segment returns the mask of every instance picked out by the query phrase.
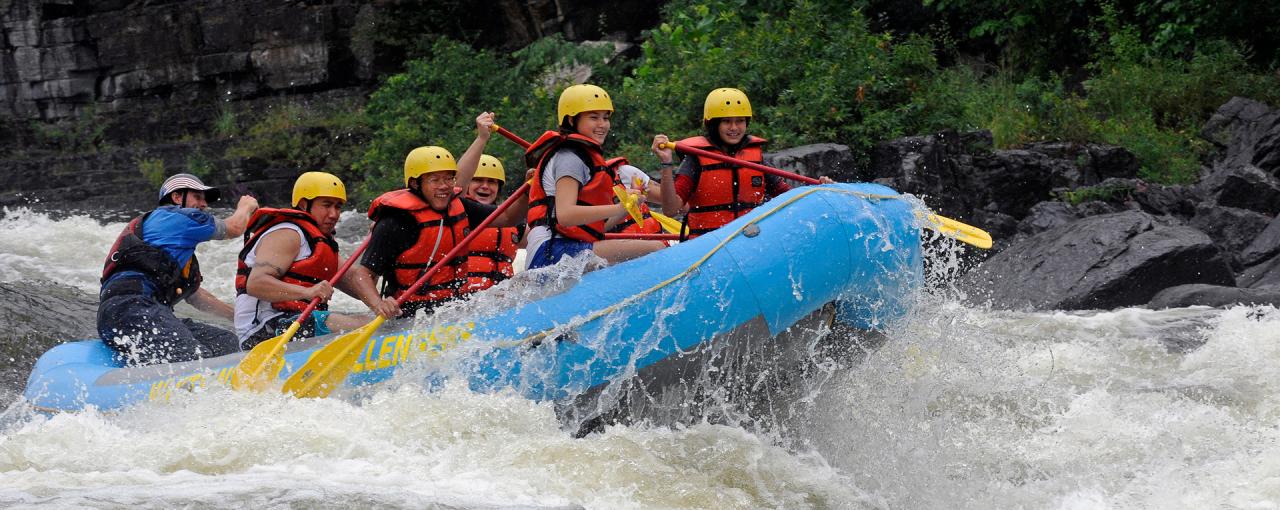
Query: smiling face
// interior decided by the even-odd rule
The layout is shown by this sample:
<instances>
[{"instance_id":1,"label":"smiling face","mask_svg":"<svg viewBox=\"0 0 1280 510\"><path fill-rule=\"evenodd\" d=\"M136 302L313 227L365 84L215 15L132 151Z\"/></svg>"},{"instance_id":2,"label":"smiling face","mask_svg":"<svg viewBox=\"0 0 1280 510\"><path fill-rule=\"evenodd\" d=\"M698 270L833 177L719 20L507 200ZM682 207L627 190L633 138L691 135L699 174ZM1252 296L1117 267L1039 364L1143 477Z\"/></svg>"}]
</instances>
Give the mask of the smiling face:
<instances>
[{"instance_id":1,"label":"smiling face","mask_svg":"<svg viewBox=\"0 0 1280 510\"><path fill-rule=\"evenodd\" d=\"M420 186L421 194L426 200L431 208L437 211L442 211L446 210L454 194L454 186L456 182L456 171L438 171L424 174L420 177L410 181L410 187L416 190L415 185Z\"/></svg>"},{"instance_id":2,"label":"smiling face","mask_svg":"<svg viewBox=\"0 0 1280 510\"><path fill-rule=\"evenodd\" d=\"M719 123L717 129L720 137L727 145L735 145L742 141L745 136L748 123L748 117L728 117L719 119Z\"/></svg>"},{"instance_id":3,"label":"smiling face","mask_svg":"<svg viewBox=\"0 0 1280 510\"><path fill-rule=\"evenodd\" d=\"M610 129L612 112L605 110L584 111L576 117L576 128L578 133L588 137L603 145L606 139Z\"/></svg>"},{"instance_id":4,"label":"smiling face","mask_svg":"<svg viewBox=\"0 0 1280 510\"><path fill-rule=\"evenodd\" d=\"M502 182L496 179L490 178L478 177L472 179L468 185L467 196L478 202L491 205L496 203L498 195Z\"/></svg>"},{"instance_id":5,"label":"smiling face","mask_svg":"<svg viewBox=\"0 0 1280 510\"><path fill-rule=\"evenodd\" d=\"M201 190L185 189L171 192L170 197L173 203L182 207L204 210L208 208L205 192Z\"/></svg>"},{"instance_id":6,"label":"smiling face","mask_svg":"<svg viewBox=\"0 0 1280 510\"><path fill-rule=\"evenodd\" d=\"M331 235L335 231L344 201L334 197L318 197L308 202L306 210L316 221L321 231L327 235Z\"/></svg>"}]
</instances>

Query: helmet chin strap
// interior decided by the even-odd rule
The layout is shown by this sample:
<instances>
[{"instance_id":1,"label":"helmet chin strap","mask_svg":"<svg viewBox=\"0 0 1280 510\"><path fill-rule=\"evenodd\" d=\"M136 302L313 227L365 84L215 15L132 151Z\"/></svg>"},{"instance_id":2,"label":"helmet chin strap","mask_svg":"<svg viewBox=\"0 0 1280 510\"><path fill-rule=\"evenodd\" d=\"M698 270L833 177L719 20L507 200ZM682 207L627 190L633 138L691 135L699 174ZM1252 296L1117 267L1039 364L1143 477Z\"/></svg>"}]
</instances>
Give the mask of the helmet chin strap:
<instances>
[{"instance_id":1,"label":"helmet chin strap","mask_svg":"<svg viewBox=\"0 0 1280 510\"><path fill-rule=\"evenodd\" d=\"M180 208L186 208L188 195L189 191L188 190L184 190L180 193L182 193L182 198L180 206Z\"/></svg>"}]
</instances>

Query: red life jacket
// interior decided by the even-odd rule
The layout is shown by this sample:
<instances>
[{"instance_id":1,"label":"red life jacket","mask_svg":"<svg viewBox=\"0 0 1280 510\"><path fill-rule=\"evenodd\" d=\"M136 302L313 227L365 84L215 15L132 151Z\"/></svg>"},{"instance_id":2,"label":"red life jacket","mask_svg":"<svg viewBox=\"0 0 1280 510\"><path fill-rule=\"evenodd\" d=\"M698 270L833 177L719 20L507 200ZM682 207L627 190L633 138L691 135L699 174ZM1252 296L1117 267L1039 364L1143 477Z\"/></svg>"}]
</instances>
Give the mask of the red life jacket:
<instances>
[{"instance_id":1,"label":"red life jacket","mask_svg":"<svg viewBox=\"0 0 1280 510\"><path fill-rule=\"evenodd\" d=\"M407 250L397 256L392 274L383 276L383 295L399 299L424 273L441 260L468 234L469 224L464 205L457 196L452 198L445 213L436 211L425 201L408 189L402 189L383 194L375 199L371 205L368 216L375 221L392 210L401 210L412 216L419 230L415 243ZM438 302L456 297L464 279L458 269L468 258L456 257L432 276L415 294L405 299L404 303L421 302Z\"/></svg>"},{"instance_id":2,"label":"red life jacket","mask_svg":"<svg viewBox=\"0 0 1280 510\"><path fill-rule=\"evenodd\" d=\"M694 190L688 201L689 210L685 220L690 238L718 228L747 213L764 202L766 198L766 181L764 172L701 156L696 156L700 169L694 177ZM767 140L753 136L748 136L748 142L737 152L728 156L754 163L763 163L763 146ZM723 154L722 150L700 135L682 140L680 144L704 150Z\"/></svg>"},{"instance_id":3,"label":"red life jacket","mask_svg":"<svg viewBox=\"0 0 1280 510\"><path fill-rule=\"evenodd\" d=\"M153 297L162 304L171 305L197 291L203 279L197 258L193 253L185 267L180 267L174 259L162 249L148 244L142 238L142 225L152 212L149 212L134 219L124 228L111 248L105 261L100 282L104 283L114 274L124 271L136 271L145 275L156 287L156 293Z\"/></svg>"},{"instance_id":4,"label":"red life jacket","mask_svg":"<svg viewBox=\"0 0 1280 510\"><path fill-rule=\"evenodd\" d=\"M235 288L238 295L247 294L247 281L252 269L246 263L246 258L263 234L272 227L282 223L291 223L300 227L311 250L310 256L292 263L280 280L284 282L305 287L310 287L333 277L339 265L338 245L332 236L324 234L310 214L294 209L259 208L251 218L244 234L244 245L238 256ZM270 303L275 310L291 312L300 312L308 306L308 301L293 300ZM327 303L318 304L316 310L327 310Z\"/></svg>"},{"instance_id":5,"label":"red life jacket","mask_svg":"<svg viewBox=\"0 0 1280 510\"><path fill-rule=\"evenodd\" d=\"M581 241L593 243L603 239L605 220L600 220L582 225L568 226L559 224L555 217L555 196L546 194L542 185L543 173L552 156L562 148L573 151L590 169L590 180L581 187L578 193L577 204L587 206L610 205L614 203L613 185L617 182L616 167L626 161L619 158L607 161L604 157L602 147L590 138L576 133L567 135L554 131L547 131L526 150L526 162L535 162L534 167L533 185L529 192L529 209L527 215L527 222L530 228L543 225L551 226L554 234Z\"/></svg>"},{"instance_id":6,"label":"red life jacket","mask_svg":"<svg viewBox=\"0 0 1280 510\"><path fill-rule=\"evenodd\" d=\"M517 252L518 229L514 227L492 227L484 229L472 242L461 273L467 278L459 293L466 294L484 290L514 275L512 263Z\"/></svg>"}]
</instances>

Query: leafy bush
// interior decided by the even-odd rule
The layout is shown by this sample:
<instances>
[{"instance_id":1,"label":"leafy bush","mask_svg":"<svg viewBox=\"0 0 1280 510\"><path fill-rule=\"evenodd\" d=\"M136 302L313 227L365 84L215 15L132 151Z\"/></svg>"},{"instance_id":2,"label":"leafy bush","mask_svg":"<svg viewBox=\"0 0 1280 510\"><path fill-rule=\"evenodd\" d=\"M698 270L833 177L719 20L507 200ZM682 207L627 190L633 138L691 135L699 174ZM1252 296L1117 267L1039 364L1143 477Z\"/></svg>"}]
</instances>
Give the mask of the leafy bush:
<instances>
[{"instance_id":1,"label":"leafy bush","mask_svg":"<svg viewBox=\"0 0 1280 510\"><path fill-rule=\"evenodd\" d=\"M234 145L228 148L225 156L231 158L256 158L299 171L323 171L333 173L347 180L355 175L350 171L350 164L365 150L364 146L369 136L369 126L358 101L349 100L325 105L309 105L289 103L273 107L247 129Z\"/></svg>"},{"instance_id":2,"label":"leafy bush","mask_svg":"<svg viewBox=\"0 0 1280 510\"><path fill-rule=\"evenodd\" d=\"M415 147L438 144L460 158L474 138L474 118L483 111L495 111L498 124L529 140L554 127L554 111L559 91L572 83L568 70L580 65L592 71L591 81L616 79L618 71L605 63L613 54L613 48L575 45L556 38L546 38L508 57L476 50L455 41L441 40L432 45L429 58L409 62L404 73L391 76L370 98L366 114L375 131L367 150L353 166L364 180L359 189L365 200L403 185L403 162L406 154ZM495 135L486 147L486 152L502 160L510 183L522 182L524 173L523 149Z\"/></svg>"},{"instance_id":3,"label":"leafy bush","mask_svg":"<svg viewBox=\"0 0 1280 510\"><path fill-rule=\"evenodd\" d=\"M780 16L753 13L744 0L710 0L679 11L674 3L667 11L666 20L643 45L643 56L618 97L615 127L618 137L630 143L624 153L647 153L648 138L659 131L678 137L701 133L701 108L706 94L716 87L742 88L753 101L752 132L772 140L775 147L831 141L847 144L865 156L876 141L916 131L910 102L919 85L928 80L937 67L929 40L913 36L899 41L886 34L871 33L861 12L848 7L836 8L820 2L800 1Z\"/></svg>"},{"instance_id":4,"label":"leafy bush","mask_svg":"<svg viewBox=\"0 0 1280 510\"><path fill-rule=\"evenodd\" d=\"M159 188L167 177L163 160L158 158L143 158L134 160L137 166L141 175L155 188Z\"/></svg>"}]
</instances>

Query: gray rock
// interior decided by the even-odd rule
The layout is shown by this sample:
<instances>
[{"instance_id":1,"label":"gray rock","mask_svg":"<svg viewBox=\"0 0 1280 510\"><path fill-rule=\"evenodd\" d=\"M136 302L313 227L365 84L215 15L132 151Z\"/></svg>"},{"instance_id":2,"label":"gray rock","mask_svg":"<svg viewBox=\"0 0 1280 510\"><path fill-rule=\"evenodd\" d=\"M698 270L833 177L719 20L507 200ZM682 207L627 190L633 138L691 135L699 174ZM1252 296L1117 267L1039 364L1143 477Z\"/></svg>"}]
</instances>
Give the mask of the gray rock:
<instances>
[{"instance_id":1,"label":"gray rock","mask_svg":"<svg viewBox=\"0 0 1280 510\"><path fill-rule=\"evenodd\" d=\"M1131 178L1136 177L1140 168L1136 156L1128 150L1122 147L1100 144L1081 144L1070 142L1039 142L1026 145L1027 150L1042 153L1054 158L1076 162L1080 170L1080 185L1092 185L1110 178Z\"/></svg>"},{"instance_id":2,"label":"gray rock","mask_svg":"<svg viewBox=\"0 0 1280 510\"><path fill-rule=\"evenodd\" d=\"M764 155L764 164L810 177L828 176L835 180L847 182L855 179L853 154L848 146L831 143L821 143L790 148Z\"/></svg>"},{"instance_id":3,"label":"gray rock","mask_svg":"<svg viewBox=\"0 0 1280 510\"><path fill-rule=\"evenodd\" d=\"M1052 229L1066 225L1080 219L1081 215L1075 208L1063 202L1057 201L1046 201L1033 206L1026 217L1019 223L1017 228L1019 233L1027 235L1034 235Z\"/></svg>"},{"instance_id":4,"label":"gray rock","mask_svg":"<svg viewBox=\"0 0 1280 510\"><path fill-rule=\"evenodd\" d=\"M1189 283L1235 285L1227 260L1209 237L1194 228L1169 224L1143 212L1129 211L1083 219L1039 234L1014 245L984 262L963 279L976 299L987 298L994 307L1020 309L1091 309L1141 305L1148 302L1158 291L1171 286Z\"/></svg>"},{"instance_id":5,"label":"gray rock","mask_svg":"<svg viewBox=\"0 0 1280 510\"><path fill-rule=\"evenodd\" d=\"M1276 177L1280 171L1280 112L1263 103L1248 98L1234 97L1217 110L1201 131L1201 136L1215 144L1221 150L1214 162L1214 168L1236 168L1248 166L1255 166Z\"/></svg>"},{"instance_id":6,"label":"gray rock","mask_svg":"<svg viewBox=\"0 0 1280 510\"><path fill-rule=\"evenodd\" d=\"M1246 266L1252 266L1280 252L1280 215L1277 215L1266 227L1263 231L1254 238L1239 254L1239 261Z\"/></svg>"},{"instance_id":7,"label":"gray rock","mask_svg":"<svg viewBox=\"0 0 1280 510\"><path fill-rule=\"evenodd\" d=\"M1280 286L1280 253L1260 263L1247 268L1238 278L1238 285L1242 287L1256 288L1260 288L1272 286Z\"/></svg>"},{"instance_id":8,"label":"gray rock","mask_svg":"<svg viewBox=\"0 0 1280 510\"><path fill-rule=\"evenodd\" d=\"M1256 167L1250 165L1235 167L1219 167L1214 170L1197 185L1201 193L1208 199L1225 206L1252 210L1272 215L1280 214L1280 180Z\"/></svg>"},{"instance_id":9,"label":"gray rock","mask_svg":"<svg viewBox=\"0 0 1280 510\"><path fill-rule=\"evenodd\" d=\"M1156 309L1178 308L1192 306L1228 307L1238 305L1248 305L1255 304L1280 306L1280 290L1272 289L1256 289L1200 284L1187 284L1168 288L1161 291L1147 304L1147 308Z\"/></svg>"},{"instance_id":10,"label":"gray rock","mask_svg":"<svg viewBox=\"0 0 1280 510\"><path fill-rule=\"evenodd\" d=\"M1196 215L1190 220L1189 224L1207 234L1233 259L1233 267L1242 267L1238 254L1256 238L1273 219L1269 216L1254 211L1205 203L1199 203L1196 209Z\"/></svg>"}]
</instances>

